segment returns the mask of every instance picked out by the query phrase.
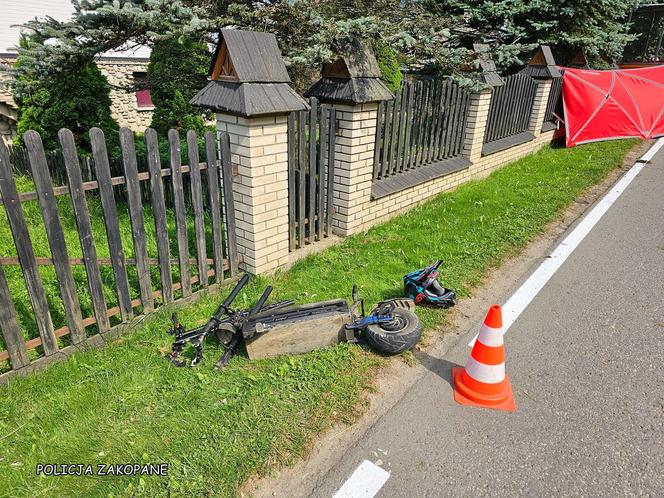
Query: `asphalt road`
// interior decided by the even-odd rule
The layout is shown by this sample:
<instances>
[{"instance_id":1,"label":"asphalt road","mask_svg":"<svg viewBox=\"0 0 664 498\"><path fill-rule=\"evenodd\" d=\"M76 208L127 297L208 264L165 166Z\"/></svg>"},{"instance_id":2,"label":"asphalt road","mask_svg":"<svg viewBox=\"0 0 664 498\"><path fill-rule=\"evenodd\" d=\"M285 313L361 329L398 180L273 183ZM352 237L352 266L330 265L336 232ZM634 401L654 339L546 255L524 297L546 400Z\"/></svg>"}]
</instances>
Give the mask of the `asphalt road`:
<instances>
[{"instance_id":1,"label":"asphalt road","mask_svg":"<svg viewBox=\"0 0 664 498\"><path fill-rule=\"evenodd\" d=\"M391 473L377 497L464 496L623 496L627 495L664 496L664 150L646 166L506 333L507 369L516 397L517 410L514 414L462 406L452 401L451 367L464 364L471 349L466 345L478 329L472 329L443 358L420 357L429 371L320 481L313 495L331 498L364 459L372 461ZM495 297L503 303L510 295Z\"/></svg>"}]
</instances>

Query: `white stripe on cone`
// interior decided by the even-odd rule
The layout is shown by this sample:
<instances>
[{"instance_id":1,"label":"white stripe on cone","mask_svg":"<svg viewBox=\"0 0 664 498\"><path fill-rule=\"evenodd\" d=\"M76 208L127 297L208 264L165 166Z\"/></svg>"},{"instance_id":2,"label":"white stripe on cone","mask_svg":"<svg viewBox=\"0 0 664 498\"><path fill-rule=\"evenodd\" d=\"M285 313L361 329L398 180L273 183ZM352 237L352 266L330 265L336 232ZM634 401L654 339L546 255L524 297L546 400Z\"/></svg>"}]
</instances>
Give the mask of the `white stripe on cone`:
<instances>
[{"instance_id":1,"label":"white stripe on cone","mask_svg":"<svg viewBox=\"0 0 664 498\"><path fill-rule=\"evenodd\" d=\"M480 330L478 337L479 342L480 342L486 346L495 347L503 346L503 333L502 328L493 328L483 324Z\"/></svg>"},{"instance_id":2,"label":"white stripe on cone","mask_svg":"<svg viewBox=\"0 0 664 498\"><path fill-rule=\"evenodd\" d=\"M502 382L505 378L505 364L503 363L496 365L487 365L479 362L470 355L465 367L466 372L469 376L478 381L489 384L494 384Z\"/></svg>"}]
</instances>

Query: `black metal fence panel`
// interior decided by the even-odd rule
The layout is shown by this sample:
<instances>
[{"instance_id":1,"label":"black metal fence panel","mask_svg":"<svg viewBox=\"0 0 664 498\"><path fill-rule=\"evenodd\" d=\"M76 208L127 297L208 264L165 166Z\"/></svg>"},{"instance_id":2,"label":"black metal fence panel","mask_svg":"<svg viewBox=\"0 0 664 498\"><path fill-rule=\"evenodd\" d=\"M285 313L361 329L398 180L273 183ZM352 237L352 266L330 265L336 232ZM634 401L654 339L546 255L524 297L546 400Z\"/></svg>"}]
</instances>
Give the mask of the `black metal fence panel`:
<instances>
[{"instance_id":1,"label":"black metal fence panel","mask_svg":"<svg viewBox=\"0 0 664 498\"><path fill-rule=\"evenodd\" d=\"M558 124L562 122L564 113L563 108L562 85L562 78L554 78L551 83L551 87L547 103L543 127L543 131L557 128Z\"/></svg>"},{"instance_id":2,"label":"black metal fence panel","mask_svg":"<svg viewBox=\"0 0 664 498\"><path fill-rule=\"evenodd\" d=\"M536 80L524 74L515 74L505 78L505 84L494 89L491 100L484 138L484 143L490 143L529 131L530 120L538 84Z\"/></svg>"},{"instance_id":3,"label":"black metal fence panel","mask_svg":"<svg viewBox=\"0 0 664 498\"><path fill-rule=\"evenodd\" d=\"M334 159L336 140L336 110L328 104L319 105L317 99L310 98L310 111L300 111L291 113L288 118L289 237L291 251L330 236L333 211Z\"/></svg>"},{"instance_id":4,"label":"black metal fence panel","mask_svg":"<svg viewBox=\"0 0 664 498\"><path fill-rule=\"evenodd\" d=\"M414 82L405 82L393 100L379 103L376 129L373 178L377 180L408 171L416 168L459 156L463 149L464 132L468 107L471 94L452 81L434 80Z\"/></svg>"}]
</instances>

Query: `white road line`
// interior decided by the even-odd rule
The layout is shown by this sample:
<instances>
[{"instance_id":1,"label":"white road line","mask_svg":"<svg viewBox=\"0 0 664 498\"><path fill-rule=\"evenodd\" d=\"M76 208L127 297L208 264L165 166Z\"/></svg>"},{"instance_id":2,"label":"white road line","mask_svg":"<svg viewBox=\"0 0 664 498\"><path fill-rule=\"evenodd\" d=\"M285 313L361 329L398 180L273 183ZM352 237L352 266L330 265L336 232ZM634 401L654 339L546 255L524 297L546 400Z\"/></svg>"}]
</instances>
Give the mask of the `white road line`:
<instances>
[{"instance_id":1,"label":"white road line","mask_svg":"<svg viewBox=\"0 0 664 498\"><path fill-rule=\"evenodd\" d=\"M356 469L353 473L340 489L335 493L333 498L370 498L374 497L386 482L390 476L389 472L368 460L364 460Z\"/></svg>"},{"instance_id":2,"label":"white road line","mask_svg":"<svg viewBox=\"0 0 664 498\"><path fill-rule=\"evenodd\" d=\"M660 149L664 144L664 139L660 138L639 160L641 162L650 162L654 156Z\"/></svg>"},{"instance_id":3,"label":"white road line","mask_svg":"<svg viewBox=\"0 0 664 498\"><path fill-rule=\"evenodd\" d=\"M574 229L541 264L509 299L503 306L503 324L505 333L565 261L625 190L646 164L664 144L664 138L660 138L643 157L636 162L632 167L594 207ZM477 334L468 345L472 347L477 339Z\"/></svg>"}]
</instances>

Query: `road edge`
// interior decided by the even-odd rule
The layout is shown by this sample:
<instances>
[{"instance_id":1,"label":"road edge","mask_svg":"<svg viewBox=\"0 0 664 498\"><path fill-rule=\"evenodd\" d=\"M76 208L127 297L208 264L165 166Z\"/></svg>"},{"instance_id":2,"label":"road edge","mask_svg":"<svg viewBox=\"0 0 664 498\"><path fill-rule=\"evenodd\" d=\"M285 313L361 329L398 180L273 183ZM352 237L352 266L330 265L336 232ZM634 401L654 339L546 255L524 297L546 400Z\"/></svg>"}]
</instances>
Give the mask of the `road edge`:
<instances>
[{"instance_id":1,"label":"road edge","mask_svg":"<svg viewBox=\"0 0 664 498\"><path fill-rule=\"evenodd\" d=\"M362 415L351 425L339 423L318 436L307 457L292 466L274 470L270 476L250 479L239 490L239 495L258 498L277 497L304 497L312 495L327 473L361 437L393 407L418 380L428 372L426 364L441 358L468 333L479 326L488 306L514 291L541 262L571 228L601 199L644 154L653 145L654 140L642 142L627 153L621 165L613 170L599 183L589 188L569 205L563 213L545 227L544 231L517 254L509 257L497 268L490 270L481 286L473 289L471 297L461 301L448 316L448 324L428 332L426 343L413 355L419 360L417 365L409 366L399 357L389 359L385 367L379 370L372 392L366 396L367 406Z\"/></svg>"}]
</instances>

